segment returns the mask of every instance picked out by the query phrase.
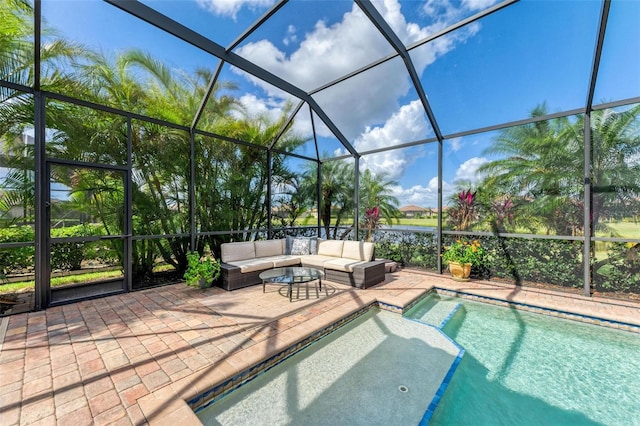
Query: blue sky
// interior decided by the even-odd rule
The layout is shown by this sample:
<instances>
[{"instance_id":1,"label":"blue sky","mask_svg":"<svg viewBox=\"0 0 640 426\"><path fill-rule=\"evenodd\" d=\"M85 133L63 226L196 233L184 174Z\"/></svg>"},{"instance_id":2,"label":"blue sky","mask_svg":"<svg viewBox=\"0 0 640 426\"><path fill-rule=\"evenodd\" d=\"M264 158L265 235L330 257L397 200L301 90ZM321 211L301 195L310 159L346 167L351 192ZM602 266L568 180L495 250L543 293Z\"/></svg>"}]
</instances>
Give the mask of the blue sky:
<instances>
[{"instance_id":1,"label":"blue sky","mask_svg":"<svg viewBox=\"0 0 640 426\"><path fill-rule=\"evenodd\" d=\"M536 105L546 101L549 112L583 107L586 99L601 3L594 0L524 0L410 52L442 132L448 134L525 118ZM293 0L234 51L308 91L392 52L355 4L346 0L312 1ZM356 148L363 151L414 141L434 135L401 61L397 59L313 96ZM65 37L106 53L132 48L147 50L173 67L191 73L198 67L216 68L218 60L135 19L99 0L43 0L44 18ZM640 96L640 2L633 0L613 0L595 97L596 103ZM270 0L147 0L143 2L225 47L274 3ZM494 4L495 0L375 0L374 5L404 43L410 44ZM384 173L400 183L394 190L402 205L436 206L437 189L437 145L432 144L363 157L362 166ZM444 156L444 198L453 193L457 179L477 179L475 169L489 158L484 152L496 132L445 141ZM280 114L288 97L277 89L226 66L220 78L238 83L237 94L251 113ZM315 119L323 150L330 156L345 152L330 132ZM296 121L298 133L309 136L311 126L307 107ZM299 153L313 155L309 146Z\"/></svg>"}]
</instances>

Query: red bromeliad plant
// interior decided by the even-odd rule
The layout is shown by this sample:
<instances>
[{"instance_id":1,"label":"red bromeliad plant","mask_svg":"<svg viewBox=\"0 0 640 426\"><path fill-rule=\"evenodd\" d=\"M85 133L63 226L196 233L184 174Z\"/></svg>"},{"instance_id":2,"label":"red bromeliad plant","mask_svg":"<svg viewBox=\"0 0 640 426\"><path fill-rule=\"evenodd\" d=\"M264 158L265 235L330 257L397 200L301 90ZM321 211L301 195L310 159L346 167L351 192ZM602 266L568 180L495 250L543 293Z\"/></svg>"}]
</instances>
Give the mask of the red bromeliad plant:
<instances>
[{"instance_id":1,"label":"red bromeliad plant","mask_svg":"<svg viewBox=\"0 0 640 426\"><path fill-rule=\"evenodd\" d=\"M510 198L505 198L507 199L497 200L490 203L494 213L494 219L496 227L498 231L504 231L504 224L513 225L515 220L514 209L514 205Z\"/></svg>"},{"instance_id":2,"label":"red bromeliad plant","mask_svg":"<svg viewBox=\"0 0 640 426\"><path fill-rule=\"evenodd\" d=\"M373 236L374 231L378 229L380 225L380 210L376 205L375 207L367 209L365 213L364 221L363 225L366 231L365 240L367 241L371 241Z\"/></svg>"},{"instance_id":3,"label":"red bromeliad plant","mask_svg":"<svg viewBox=\"0 0 640 426\"><path fill-rule=\"evenodd\" d=\"M455 205L450 208L448 212L448 220L453 226L455 230L462 231L470 229L473 223L477 218L478 214L477 209L477 205L476 192L472 192L470 190L464 190L459 193L455 199Z\"/></svg>"}]
</instances>

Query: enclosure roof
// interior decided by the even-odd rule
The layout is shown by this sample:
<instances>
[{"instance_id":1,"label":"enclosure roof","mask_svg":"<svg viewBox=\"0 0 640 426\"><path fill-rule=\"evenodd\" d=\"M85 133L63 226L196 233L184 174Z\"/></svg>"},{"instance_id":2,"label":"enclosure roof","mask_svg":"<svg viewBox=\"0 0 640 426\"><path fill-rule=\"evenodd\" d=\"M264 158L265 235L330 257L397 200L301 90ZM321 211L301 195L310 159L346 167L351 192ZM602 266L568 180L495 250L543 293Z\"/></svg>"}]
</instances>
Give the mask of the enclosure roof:
<instances>
[{"instance_id":1,"label":"enclosure roof","mask_svg":"<svg viewBox=\"0 0 640 426\"><path fill-rule=\"evenodd\" d=\"M215 71L208 87L231 82L247 112L277 116L285 111L293 128L309 142L296 147L293 153L304 158L325 159L372 154L465 136L529 120L532 108L543 103L549 113L578 113L613 100L630 99L640 96L640 55L628 40L638 33L638 8L626 1L569 1L503 0L360 0L350 1L200 0L162 1L106 0L102 3L43 0L44 21L104 50L101 39L109 38L109 48L141 48L189 75L204 67ZM224 90L204 95L200 111L217 96L224 96ZM69 26L63 16L72 11L77 26ZM286 150L275 139L271 148ZM198 128L198 113L191 126ZM96 19L82 13L94 13Z\"/></svg>"}]
</instances>

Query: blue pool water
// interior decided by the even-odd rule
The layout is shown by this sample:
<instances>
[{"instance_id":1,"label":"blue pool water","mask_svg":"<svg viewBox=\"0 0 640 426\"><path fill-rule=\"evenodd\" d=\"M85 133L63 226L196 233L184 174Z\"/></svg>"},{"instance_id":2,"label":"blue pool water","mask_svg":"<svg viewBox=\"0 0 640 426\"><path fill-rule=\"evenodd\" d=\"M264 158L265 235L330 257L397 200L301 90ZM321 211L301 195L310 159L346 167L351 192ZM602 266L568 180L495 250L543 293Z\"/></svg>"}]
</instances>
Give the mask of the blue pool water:
<instances>
[{"instance_id":1,"label":"blue pool water","mask_svg":"<svg viewBox=\"0 0 640 426\"><path fill-rule=\"evenodd\" d=\"M444 332L465 349L465 354L431 420L430 425L640 425L640 335L506 308L436 295L431 295L407 314L414 318L429 317L428 310L439 303L462 303L443 328Z\"/></svg>"}]
</instances>

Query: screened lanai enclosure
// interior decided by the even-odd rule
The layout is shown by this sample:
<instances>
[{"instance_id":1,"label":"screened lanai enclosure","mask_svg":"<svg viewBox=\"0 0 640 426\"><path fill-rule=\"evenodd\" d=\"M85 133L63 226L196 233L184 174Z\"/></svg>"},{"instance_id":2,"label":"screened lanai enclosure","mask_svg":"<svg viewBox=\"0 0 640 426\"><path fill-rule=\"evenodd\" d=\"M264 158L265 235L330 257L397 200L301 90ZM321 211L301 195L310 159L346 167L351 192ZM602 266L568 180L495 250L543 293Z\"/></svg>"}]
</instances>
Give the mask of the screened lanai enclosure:
<instances>
[{"instance_id":1,"label":"screened lanai enclosure","mask_svg":"<svg viewBox=\"0 0 640 426\"><path fill-rule=\"evenodd\" d=\"M621 298L639 298L640 287L640 2L620 0L549 1L435 0L278 1L274 0L81 0L0 0L0 315L7 315L92 297L181 282L190 250L219 257L221 243L296 235L375 241L377 257L395 260L404 267L443 273L441 252L456 239L478 240L486 256L472 274L476 278Z\"/></svg>"}]
</instances>

